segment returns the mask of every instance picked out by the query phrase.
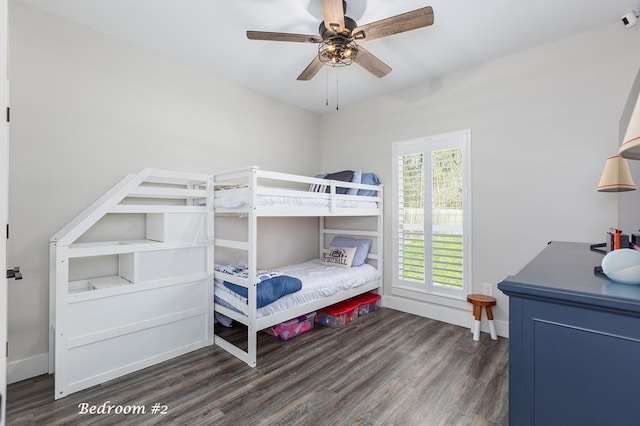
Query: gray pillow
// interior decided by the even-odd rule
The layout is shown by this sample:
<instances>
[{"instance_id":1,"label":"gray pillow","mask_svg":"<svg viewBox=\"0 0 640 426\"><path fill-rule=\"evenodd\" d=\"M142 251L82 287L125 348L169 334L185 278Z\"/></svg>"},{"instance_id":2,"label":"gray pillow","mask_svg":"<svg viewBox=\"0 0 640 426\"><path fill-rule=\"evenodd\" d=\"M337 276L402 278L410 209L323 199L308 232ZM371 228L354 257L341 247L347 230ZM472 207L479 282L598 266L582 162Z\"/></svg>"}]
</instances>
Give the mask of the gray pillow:
<instances>
[{"instance_id":1,"label":"gray pillow","mask_svg":"<svg viewBox=\"0 0 640 426\"><path fill-rule=\"evenodd\" d=\"M371 247L372 243L371 239L356 239L340 236L335 236L332 241L330 245L333 247L356 247L356 253L351 266L359 266L365 263Z\"/></svg>"},{"instance_id":2,"label":"gray pillow","mask_svg":"<svg viewBox=\"0 0 640 426\"><path fill-rule=\"evenodd\" d=\"M328 174L323 178L329 180L334 180L346 182L351 182L355 173L351 170L346 170L342 171ZM349 188L340 187L336 187L336 194L346 194ZM326 192L330 192L330 188L327 188Z\"/></svg>"}]
</instances>

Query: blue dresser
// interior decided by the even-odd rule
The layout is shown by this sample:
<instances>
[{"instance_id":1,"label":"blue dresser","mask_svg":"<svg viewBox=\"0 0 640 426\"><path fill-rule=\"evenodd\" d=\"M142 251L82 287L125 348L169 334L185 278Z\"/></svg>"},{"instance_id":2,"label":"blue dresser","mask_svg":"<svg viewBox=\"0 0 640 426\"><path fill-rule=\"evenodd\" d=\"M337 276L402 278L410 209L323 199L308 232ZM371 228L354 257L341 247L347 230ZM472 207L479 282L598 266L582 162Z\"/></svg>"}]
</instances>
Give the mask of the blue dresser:
<instances>
[{"instance_id":1,"label":"blue dresser","mask_svg":"<svg viewBox=\"0 0 640 426\"><path fill-rule=\"evenodd\" d=\"M552 242L516 275L507 277L497 287L509 297L510 322L509 419L512 426L535 425L551 426L556 425L640 425L640 286L615 283L603 276L594 273L594 267L601 264L603 254L591 251L587 243Z\"/></svg>"}]
</instances>

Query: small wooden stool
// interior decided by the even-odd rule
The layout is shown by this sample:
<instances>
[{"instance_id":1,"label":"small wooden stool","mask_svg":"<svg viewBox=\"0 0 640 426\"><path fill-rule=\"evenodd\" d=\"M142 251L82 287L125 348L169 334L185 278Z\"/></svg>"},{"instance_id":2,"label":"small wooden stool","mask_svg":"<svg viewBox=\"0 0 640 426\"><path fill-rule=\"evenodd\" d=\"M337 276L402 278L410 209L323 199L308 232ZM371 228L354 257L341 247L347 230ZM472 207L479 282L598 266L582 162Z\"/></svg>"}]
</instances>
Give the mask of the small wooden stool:
<instances>
[{"instance_id":1,"label":"small wooden stool","mask_svg":"<svg viewBox=\"0 0 640 426\"><path fill-rule=\"evenodd\" d=\"M492 340L497 340L497 336L493 319L492 306L495 306L497 302L494 297L481 294L469 294L467 297L467 301L473 305L473 315L474 319L471 331L473 334L473 341L479 341L480 331L480 327L482 312L482 307L485 307L487 314L491 337Z\"/></svg>"}]
</instances>

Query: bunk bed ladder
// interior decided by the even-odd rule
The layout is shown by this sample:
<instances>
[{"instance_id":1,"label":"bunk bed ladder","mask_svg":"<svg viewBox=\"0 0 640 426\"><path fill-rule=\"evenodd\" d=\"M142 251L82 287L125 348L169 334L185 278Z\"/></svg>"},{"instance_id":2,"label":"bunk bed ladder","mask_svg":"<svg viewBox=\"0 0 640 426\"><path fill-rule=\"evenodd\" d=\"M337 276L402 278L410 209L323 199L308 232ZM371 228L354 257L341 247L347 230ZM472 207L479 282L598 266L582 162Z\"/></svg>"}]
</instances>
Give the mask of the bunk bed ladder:
<instances>
[{"instance_id":1,"label":"bunk bed ladder","mask_svg":"<svg viewBox=\"0 0 640 426\"><path fill-rule=\"evenodd\" d=\"M248 277L244 281L248 291L248 305L255 305L257 298L257 229L256 200L257 176L258 168L254 166L242 173L238 173L236 177L248 176L248 191L251 196L247 213L247 224L248 230L247 241L215 240L215 246L234 248L247 252ZM224 307L217 307L217 311L246 325L247 329L247 350L245 351L217 334L214 334L214 344L235 356L251 367L255 367L257 363L257 326L255 309L249 309L246 317ZM235 177L236 172L226 174L227 179Z\"/></svg>"}]
</instances>

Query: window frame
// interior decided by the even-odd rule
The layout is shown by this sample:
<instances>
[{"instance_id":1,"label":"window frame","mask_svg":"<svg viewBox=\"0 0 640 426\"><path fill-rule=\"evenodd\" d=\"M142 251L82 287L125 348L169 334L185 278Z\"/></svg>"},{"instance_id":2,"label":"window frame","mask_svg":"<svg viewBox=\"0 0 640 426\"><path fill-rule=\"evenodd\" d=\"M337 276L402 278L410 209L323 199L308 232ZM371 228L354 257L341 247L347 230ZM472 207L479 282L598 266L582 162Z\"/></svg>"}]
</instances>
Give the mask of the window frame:
<instances>
[{"instance_id":1,"label":"window frame","mask_svg":"<svg viewBox=\"0 0 640 426\"><path fill-rule=\"evenodd\" d=\"M471 250L472 246L471 237L472 233L471 174L471 131L467 129L418 139L397 142L392 145L392 181L393 189L392 221L393 225L392 238L392 294L424 300L432 300L432 296L442 296L447 298L465 300L472 287L472 265ZM462 246L463 270L462 288L458 289L447 288L439 285L434 285L431 279L431 265L433 261L431 250L431 238L427 239L432 233L432 213L430 193L432 178L431 158L432 152L454 148L462 148L462 189L463 205ZM410 282L400 278L401 257L399 247L399 234L401 230L399 205L400 199L399 164L400 156L423 153L425 158L429 159L424 171L424 211L425 215L423 229L425 240L425 277L424 282Z\"/></svg>"}]
</instances>

